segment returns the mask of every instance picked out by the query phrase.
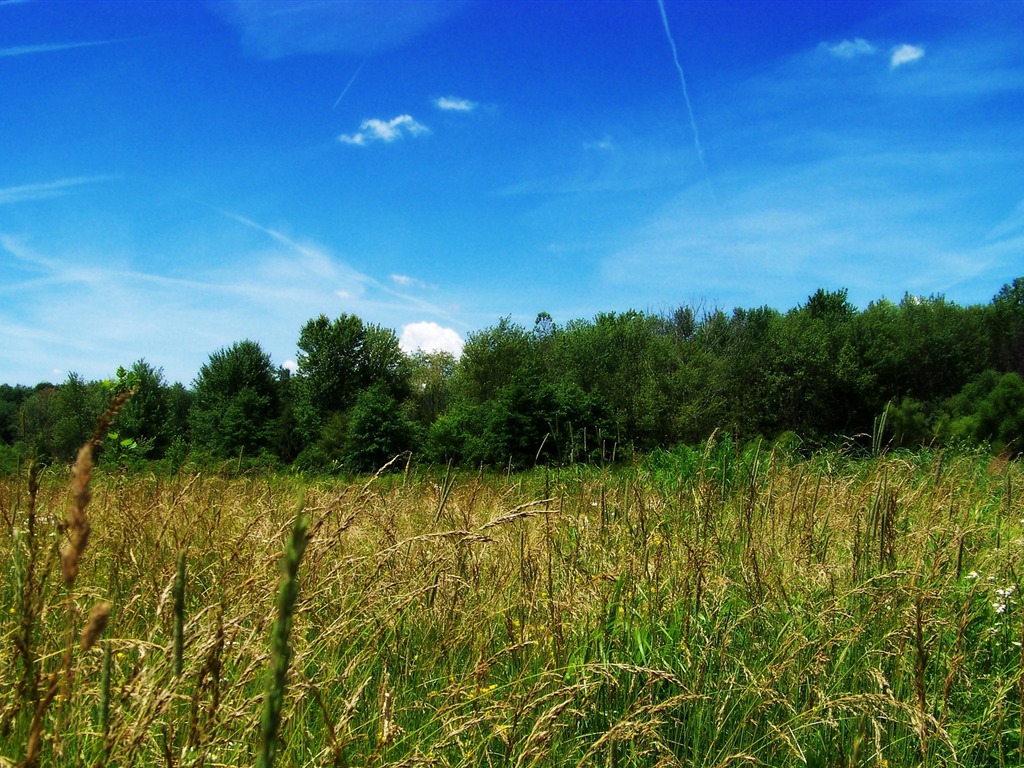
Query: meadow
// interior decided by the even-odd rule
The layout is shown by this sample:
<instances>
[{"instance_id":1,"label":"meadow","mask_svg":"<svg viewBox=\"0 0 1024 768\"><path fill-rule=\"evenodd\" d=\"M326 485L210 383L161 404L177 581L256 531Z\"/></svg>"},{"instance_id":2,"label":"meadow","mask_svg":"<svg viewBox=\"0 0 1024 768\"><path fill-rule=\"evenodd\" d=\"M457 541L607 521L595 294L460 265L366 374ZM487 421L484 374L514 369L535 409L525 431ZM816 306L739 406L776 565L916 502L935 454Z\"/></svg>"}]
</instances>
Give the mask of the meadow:
<instances>
[{"instance_id":1,"label":"meadow","mask_svg":"<svg viewBox=\"0 0 1024 768\"><path fill-rule=\"evenodd\" d=\"M972 451L857 454L833 450L803 458L763 443L741 449L714 439L704 448L660 452L626 466L542 469L516 474L416 467L346 481L219 468L185 469L173 475L99 467L90 475L57 467L0 478L0 551L3 567L0 637L0 765L85 766L729 766L1003 766L1024 764L1024 636L1019 589L1024 545L1024 475L1019 464Z\"/></svg>"}]
</instances>

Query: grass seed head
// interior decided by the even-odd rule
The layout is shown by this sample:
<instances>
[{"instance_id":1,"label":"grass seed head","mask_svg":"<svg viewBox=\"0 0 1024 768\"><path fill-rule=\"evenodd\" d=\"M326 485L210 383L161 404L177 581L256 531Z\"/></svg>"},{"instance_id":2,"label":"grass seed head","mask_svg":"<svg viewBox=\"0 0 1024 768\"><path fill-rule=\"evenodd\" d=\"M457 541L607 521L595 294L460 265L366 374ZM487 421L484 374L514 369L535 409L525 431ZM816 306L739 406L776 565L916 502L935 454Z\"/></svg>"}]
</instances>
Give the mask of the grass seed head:
<instances>
[{"instance_id":1,"label":"grass seed head","mask_svg":"<svg viewBox=\"0 0 1024 768\"><path fill-rule=\"evenodd\" d=\"M110 602L99 602L93 606L91 610L81 636L80 647L83 652L87 652L93 647L108 624L111 607Z\"/></svg>"}]
</instances>

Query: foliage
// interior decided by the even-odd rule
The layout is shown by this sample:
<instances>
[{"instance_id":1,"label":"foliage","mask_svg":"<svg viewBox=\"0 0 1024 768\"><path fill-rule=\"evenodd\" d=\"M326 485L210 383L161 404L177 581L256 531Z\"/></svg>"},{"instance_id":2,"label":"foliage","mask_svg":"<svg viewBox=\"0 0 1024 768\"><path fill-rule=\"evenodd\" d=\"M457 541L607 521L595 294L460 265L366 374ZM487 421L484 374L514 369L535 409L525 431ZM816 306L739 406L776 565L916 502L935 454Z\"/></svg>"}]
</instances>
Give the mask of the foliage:
<instances>
[{"instance_id":1,"label":"foliage","mask_svg":"<svg viewBox=\"0 0 1024 768\"><path fill-rule=\"evenodd\" d=\"M1011 372L1024 376L1024 277L1019 277L1004 286L992 299L990 315L990 331L994 346L994 353L1000 370Z\"/></svg>"},{"instance_id":2,"label":"foliage","mask_svg":"<svg viewBox=\"0 0 1024 768\"><path fill-rule=\"evenodd\" d=\"M91 436L97 420L105 405L106 399L101 389L97 387L90 387L82 377L76 373L72 372L54 394L52 400L50 448L55 458L63 462L70 463L76 455L79 447Z\"/></svg>"},{"instance_id":3,"label":"foliage","mask_svg":"<svg viewBox=\"0 0 1024 768\"><path fill-rule=\"evenodd\" d=\"M193 444L219 458L235 457L240 454L257 455L271 446L274 434L274 423L278 413L278 392L269 356L253 341L244 341L213 353L207 363L203 365L195 382L189 420Z\"/></svg>"},{"instance_id":4,"label":"foliage","mask_svg":"<svg viewBox=\"0 0 1024 768\"><path fill-rule=\"evenodd\" d=\"M356 472L372 472L382 467L395 458L410 452L414 446L415 425L405 413L385 384L379 383L360 393L348 419L343 450L344 464Z\"/></svg>"},{"instance_id":5,"label":"foliage","mask_svg":"<svg viewBox=\"0 0 1024 768\"><path fill-rule=\"evenodd\" d=\"M797 433L804 453L834 443L850 443L866 450L968 442L1021 450L1018 379L1024 346L1024 277L1003 286L988 305L960 306L942 296L904 296L897 304L882 298L859 311L844 290L819 289L794 309L679 307L667 313L609 312L560 324L541 311L530 329L509 317L469 335L460 358L444 352L403 353L394 331L347 314L311 319L300 329L296 372L274 367L254 342L243 342L213 354L190 389L164 383L162 373L141 359L109 381L87 382L73 373L62 384L0 388L0 443L20 442L42 459L69 461L110 389L138 385L138 396L126 409L107 459L145 458L179 469L190 456L273 464L279 461L303 471L337 472L342 466L369 470L404 450L429 461L517 468L631 460L634 455L705 443L712 434L728 433L739 443Z\"/></svg>"},{"instance_id":6,"label":"foliage","mask_svg":"<svg viewBox=\"0 0 1024 768\"><path fill-rule=\"evenodd\" d=\"M119 367L114 385L117 390L135 389L135 394L118 416L118 429L121 439L133 441L139 452L152 458L158 459L164 456L175 435L175 424L172 419L170 396L161 370L154 368L141 358L129 370Z\"/></svg>"},{"instance_id":7,"label":"foliage","mask_svg":"<svg viewBox=\"0 0 1024 768\"><path fill-rule=\"evenodd\" d=\"M1016 373L998 374L990 369L967 385L958 395L951 399L948 406L950 417L946 427L950 436L956 439L978 442L988 441L1000 448L1006 448L1019 453L1024 447L1024 380Z\"/></svg>"},{"instance_id":8,"label":"foliage","mask_svg":"<svg viewBox=\"0 0 1024 768\"><path fill-rule=\"evenodd\" d=\"M406 399L410 395L409 384L412 365L400 348L394 331L372 324L368 325L355 315L343 314L333 321L322 315L305 323L300 333L297 376L292 384L295 423L306 446L319 441L322 450L339 460L344 449L344 433L351 410L362 392L376 386L397 402Z\"/></svg>"},{"instance_id":9,"label":"foliage","mask_svg":"<svg viewBox=\"0 0 1024 768\"><path fill-rule=\"evenodd\" d=\"M15 442L20 437L19 422L19 412L23 403L32 393L32 389L27 386L0 384L0 444L6 443L10 444Z\"/></svg>"}]
</instances>

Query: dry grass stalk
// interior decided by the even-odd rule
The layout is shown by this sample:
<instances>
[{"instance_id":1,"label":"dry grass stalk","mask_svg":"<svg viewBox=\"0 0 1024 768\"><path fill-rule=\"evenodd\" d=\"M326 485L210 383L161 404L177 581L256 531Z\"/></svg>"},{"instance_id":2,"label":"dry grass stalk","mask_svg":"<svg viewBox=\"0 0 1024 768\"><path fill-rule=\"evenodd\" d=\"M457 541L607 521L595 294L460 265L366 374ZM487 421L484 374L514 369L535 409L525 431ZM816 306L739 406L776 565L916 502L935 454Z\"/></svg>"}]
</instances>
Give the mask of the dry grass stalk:
<instances>
[{"instance_id":1,"label":"dry grass stalk","mask_svg":"<svg viewBox=\"0 0 1024 768\"><path fill-rule=\"evenodd\" d=\"M72 471L71 491L72 497L66 520L58 527L69 537L60 550L61 569L67 591L67 616L68 638L63 657L63 674L57 671L50 675L45 694L36 700L22 768L35 768L39 765L44 715L56 696L61 677L64 683L63 699L65 708L70 701L73 685L74 628L78 614L70 590L78 576L81 558L89 541L91 526L84 512L91 499L90 485L96 451L114 418L135 393L135 388L116 395L98 420L93 435L79 450ZM82 650L89 650L94 644L109 620L110 603L101 603L93 608L80 640ZM35 487L36 479L30 475L30 486ZM58 723L56 730L60 733L62 724Z\"/></svg>"},{"instance_id":2,"label":"dry grass stalk","mask_svg":"<svg viewBox=\"0 0 1024 768\"><path fill-rule=\"evenodd\" d=\"M82 632L80 643L80 647L83 652L88 652L93 647L108 624L111 607L111 603L103 601L96 604L92 607L88 619Z\"/></svg>"},{"instance_id":3,"label":"dry grass stalk","mask_svg":"<svg viewBox=\"0 0 1024 768\"><path fill-rule=\"evenodd\" d=\"M72 469L72 498L64 528L68 534L68 539L61 551L61 566L65 584L70 587L78 576L80 559L87 545L91 530L90 524L85 515L85 510L91 498L89 486L92 474L94 447L93 442L89 441L80 448L76 461Z\"/></svg>"}]
</instances>

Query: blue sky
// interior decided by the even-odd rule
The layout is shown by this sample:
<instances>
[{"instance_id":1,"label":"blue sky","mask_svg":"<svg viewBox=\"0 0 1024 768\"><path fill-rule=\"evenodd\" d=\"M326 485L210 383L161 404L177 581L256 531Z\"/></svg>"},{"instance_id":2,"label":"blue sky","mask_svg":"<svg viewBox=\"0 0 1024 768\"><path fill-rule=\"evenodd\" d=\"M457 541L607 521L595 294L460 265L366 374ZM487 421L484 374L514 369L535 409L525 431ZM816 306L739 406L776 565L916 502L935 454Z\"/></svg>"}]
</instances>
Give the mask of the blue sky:
<instances>
[{"instance_id":1,"label":"blue sky","mask_svg":"<svg viewBox=\"0 0 1024 768\"><path fill-rule=\"evenodd\" d=\"M0 383L59 381L71 370L98 379L144 356L172 381L190 382L211 352L247 337L259 341L277 365L295 360L298 331L308 318L348 312L395 329L407 345L448 346L507 315L530 326L540 310L561 322L610 310L668 311L679 305L792 308L818 288L845 288L859 307L881 297L941 293L960 303L988 302L1001 285L1024 273L1024 2L681 2L677 0L482 2L119 2L0 0Z\"/></svg>"}]
</instances>

